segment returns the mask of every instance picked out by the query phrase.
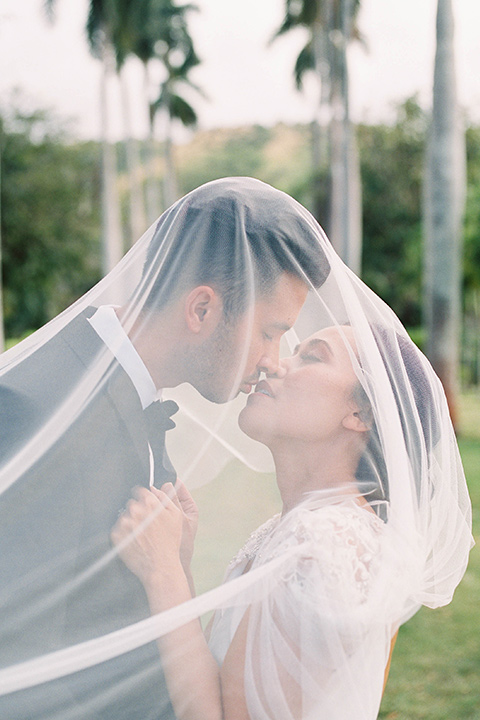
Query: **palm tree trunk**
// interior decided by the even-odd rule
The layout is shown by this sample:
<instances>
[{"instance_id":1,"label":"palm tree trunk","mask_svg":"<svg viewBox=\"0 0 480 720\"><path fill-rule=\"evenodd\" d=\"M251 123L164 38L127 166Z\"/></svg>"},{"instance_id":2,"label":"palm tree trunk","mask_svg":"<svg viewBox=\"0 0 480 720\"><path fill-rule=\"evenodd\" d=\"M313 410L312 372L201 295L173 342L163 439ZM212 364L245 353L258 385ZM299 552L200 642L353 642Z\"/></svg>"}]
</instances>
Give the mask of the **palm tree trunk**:
<instances>
[{"instance_id":1,"label":"palm tree trunk","mask_svg":"<svg viewBox=\"0 0 480 720\"><path fill-rule=\"evenodd\" d=\"M454 24L451 0L438 0L437 13L437 43L435 61L433 93L433 107L427 154L425 189L425 317L427 332L427 354L444 385L453 422L457 419L457 406L461 302L461 262L462 228L466 186L465 135L460 120L457 101L453 44Z\"/></svg>"},{"instance_id":2,"label":"palm tree trunk","mask_svg":"<svg viewBox=\"0 0 480 720\"><path fill-rule=\"evenodd\" d=\"M1 200L2 178L2 161L3 139L3 124L0 128L0 353L4 351L5 347L4 322L3 309L3 293L2 272L3 268L2 259L2 236L1 231L2 209Z\"/></svg>"},{"instance_id":3,"label":"palm tree trunk","mask_svg":"<svg viewBox=\"0 0 480 720\"><path fill-rule=\"evenodd\" d=\"M165 108L165 114L164 156L164 161L165 165L164 170L163 195L164 209L170 207L178 198L176 174L173 155L172 132L172 126L169 108Z\"/></svg>"},{"instance_id":4,"label":"palm tree trunk","mask_svg":"<svg viewBox=\"0 0 480 720\"><path fill-rule=\"evenodd\" d=\"M116 157L115 146L108 141L108 99L107 95L108 81L112 74L112 55L110 46L106 43L103 51L100 99L101 123L102 171L102 222L103 226L102 249L102 269L104 274L108 273L117 263L123 255L123 246L120 215L120 206L116 181Z\"/></svg>"},{"instance_id":5,"label":"palm tree trunk","mask_svg":"<svg viewBox=\"0 0 480 720\"><path fill-rule=\"evenodd\" d=\"M332 57L331 66L331 94L332 116L330 132L331 145L330 236L333 245L342 259L355 273L360 274L361 266L361 191L359 162L352 124L350 119L347 50L348 42L351 35L352 8L351 0L341 0L335 24L341 31L335 33L331 46Z\"/></svg>"},{"instance_id":6,"label":"palm tree trunk","mask_svg":"<svg viewBox=\"0 0 480 720\"><path fill-rule=\"evenodd\" d=\"M342 55L342 89L344 110L343 119L343 156L342 160L347 201L344 205L344 235L346 239L346 263L358 276L361 272L362 234L362 218L360 164L358 148L356 141L355 130L350 117L349 83L348 60L347 51L352 32L352 23L353 13L352 0L342 0L342 34L343 38Z\"/></svg>"},{"instance_id":7,"label":"palm tree trunk","mask_svg":"<svg viewBox=\"0 0 480 720\"><path fill-rule=\"evenodd\" d=\"M123 68L119 75L121 93L125 140L128 186L129 218L130 240L130 246L141 236L146 229L147 225L143 193L143 175L138 148L138 144L133 137L131 126L131 120L130 107L126 77Z\"/></svg>"},{"instance_id":8,"label":"palm tree trunk","mask_svg":"<svg viewBox=\"0 0 480 720\"><path fill-rule=\"evenodd\" d=\"M157 175L156 150L154 132L155 118L151 111L150 98L150 81L148 63L144 63L144 91L146 107L149 113L149 132L146 144L146 206L147 220L148 224L153 223L160 213L160 204L159 200L160 196L159 187L157 179Z\"/></svg>"},{"instance_id":9,"label":"palm tree trunk","mask_svg":"<svg viewBox=\"0 0 480 720\"><path fill-rule=\"evenodd\" d=\"M315 72L319 82L319 88L318 103L312 125L312 171L313 176L312 191L312 204L313 214L328 232L328 204L329 186L328 171L330 159L329 134L329 125L331 120L330 99L330 82L328 56L328 33L327 29L320 19L317 12L317 19L312 26L312 40L315 68Z\"/></svg>"}]
</instances>

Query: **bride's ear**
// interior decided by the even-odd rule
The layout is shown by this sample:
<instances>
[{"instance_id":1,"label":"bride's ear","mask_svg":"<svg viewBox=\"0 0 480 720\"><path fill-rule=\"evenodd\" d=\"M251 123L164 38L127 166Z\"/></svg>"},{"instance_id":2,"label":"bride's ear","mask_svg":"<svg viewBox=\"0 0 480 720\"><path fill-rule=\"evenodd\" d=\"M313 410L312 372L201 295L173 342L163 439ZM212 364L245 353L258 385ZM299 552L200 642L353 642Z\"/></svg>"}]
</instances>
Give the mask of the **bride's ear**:
<instances>
[{"instance_id":1,"label":"bride's ear","mask_svg":"<svg viewBox=\"0 0 480 720\"><path fill-rule=\"evenodd\" d=\"M370 424L364 420L362 416L362 412L357 409L353 408L343 419L341 424L347 429L362 433L370 430Z\"/></svg>"},{"instance_id":2,"label":"bride's ear","mask_svg":"<svg viewBox=\"0 0 480 720\"><path fill-rule=\"evenodd\" d=\"M189 330L194 334L209 335L217 326L222 314L222 304L220 298L213 288L209 286L197 286L189 292L185 299L184 310L186 323Z\"/></svg>"}]
</instances>

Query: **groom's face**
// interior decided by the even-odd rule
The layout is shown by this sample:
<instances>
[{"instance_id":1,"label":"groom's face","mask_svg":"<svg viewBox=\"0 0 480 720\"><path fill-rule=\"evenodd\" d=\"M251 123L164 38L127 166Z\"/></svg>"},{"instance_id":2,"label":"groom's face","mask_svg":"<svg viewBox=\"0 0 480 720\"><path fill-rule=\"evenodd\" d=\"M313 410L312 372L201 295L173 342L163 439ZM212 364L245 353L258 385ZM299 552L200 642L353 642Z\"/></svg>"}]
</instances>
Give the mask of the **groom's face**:
<instances>
[{"instance_id":1,"label":"groom's face","mask_svg":"<svg viewBox=\"0 0 480 720\"><path fill-rule=\"evenodd\" d=\"M280 340L284 333L292 327L306 298L308 290L307 285L299 278L290 274L283 273L269 294L261 297L239 317L232 321L223 319L196 357L196 373L192 383L203 396L214 402L222 403L234 397L240 392L249 393L262 372L270 374L275 373L278 366Z\"/></svg>"}]
</instances>

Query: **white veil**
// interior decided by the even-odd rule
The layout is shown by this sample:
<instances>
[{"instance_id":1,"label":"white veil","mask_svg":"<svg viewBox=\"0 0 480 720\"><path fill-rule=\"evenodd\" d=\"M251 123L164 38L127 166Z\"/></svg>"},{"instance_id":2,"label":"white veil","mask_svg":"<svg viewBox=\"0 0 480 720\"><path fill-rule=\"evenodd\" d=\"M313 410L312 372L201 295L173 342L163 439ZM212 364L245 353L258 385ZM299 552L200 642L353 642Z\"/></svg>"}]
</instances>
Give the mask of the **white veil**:
<instances>
[{"instance_id":1,"label":"white veil","mask_svg":"<svg viewBox=\"0 0 480 720\"><path fill-rule=\"evenodd\" d=\"M220 666L238 630L244 632L243 688L249 715L254 720L295 720L299 718L374 719L378 712L392 636L422 604L433 608L448 603L465 570L472 541L470 501L443 390L429 363L417 349L392 311L341 262L314 218L292 198L254 179L229 178L206 184L177 202L152 226L111 273L70 308L0 358L0 717L12 720L142 720L174 718L156 639L214 611L210 647ZM285 515L268 518L282 507L274 492L267 508L262 483L272 482L273 465L267 448L240 432L236 420L246 398L205 400L188 382L172 388L165 382L161 398L175 401L180 408L158 433L166 433L165 478L173 468L200 503L200 561L194 565L200 595L151 618L143 587L120 559L109 535L136 484L150 487L152 460L142 406L148 406L152 389L144 378L143 390L132 383L132 370L124 356L122 331L102 330L102 312L110 317L118 307L122 325L142 357L167 356L172 370L192 368L193 383L208 396L215 395L215 378L207 390L201 385L211 370L199 354L174 353L178 337L158 334L157 318L172 317L179 300L195 286L211 286L219 293L231 333L229 343L210 358L233 396L244 379L250 350L257 338L255 304L271 297L280 275L299 277L309 290L305 306L280 347L285 356L300 341L323 328L336 327L347 349L358 381L357 395L369 418L368 440L357 468L355 494L367 500L369 510L343 496L340 489L317 488ZM216 562L230 549L240 551L228 570L227 582L219 583ZM243 511L249 530L266 521L244 546L234 521ZM353 332L356 352L346 339L345 325ZM193 691L185 677L185 695Z\"/></svg>"}]
</instances>

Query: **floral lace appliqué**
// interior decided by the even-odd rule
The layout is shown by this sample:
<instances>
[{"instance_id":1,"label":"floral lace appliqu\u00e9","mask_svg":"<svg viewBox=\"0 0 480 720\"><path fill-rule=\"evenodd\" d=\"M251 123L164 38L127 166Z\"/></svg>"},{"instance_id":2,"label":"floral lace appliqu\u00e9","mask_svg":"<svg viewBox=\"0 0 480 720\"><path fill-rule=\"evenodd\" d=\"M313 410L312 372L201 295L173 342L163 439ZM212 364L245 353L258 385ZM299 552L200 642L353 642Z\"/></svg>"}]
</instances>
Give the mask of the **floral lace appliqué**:
<instances>
[{"instance_id":1,"label":"floral lace appliqu\u00e9","mask_svg":"<svg viewBox=\"0 0 480 720\"><path fill-rule=\"evenodd\" d=\"M298 507L282 518L277 514L253 532L245 544L230 562L227 574L242 563L245 567L252 560L258 565L280 556L294 546L299 547L299 554L283 570L283 580L303 585L305 578L320 572L324 589L335 598L349 597L349 602L363 603L367 597L375 567L379 560L380 540L383 524L375 514L350 503L340 504L314 508Z\"/></svg>"},{"instance_id":2,"label":"floral lace appliqu\u00e9","mask_svg":"<svg viewBox=\"0 0 480 720\"><path fill-rule=\"evenodd\" d=\"M263 524L252 533L245 544L236 554L229 564L228 571L240 564L245 564L254 559L260 559L261 555L258 551L261 547L266 539L272 534L279 524L280 518L279 512Z\"/></svg>"}]
</instances>

